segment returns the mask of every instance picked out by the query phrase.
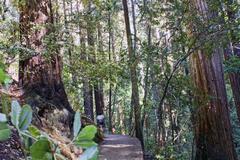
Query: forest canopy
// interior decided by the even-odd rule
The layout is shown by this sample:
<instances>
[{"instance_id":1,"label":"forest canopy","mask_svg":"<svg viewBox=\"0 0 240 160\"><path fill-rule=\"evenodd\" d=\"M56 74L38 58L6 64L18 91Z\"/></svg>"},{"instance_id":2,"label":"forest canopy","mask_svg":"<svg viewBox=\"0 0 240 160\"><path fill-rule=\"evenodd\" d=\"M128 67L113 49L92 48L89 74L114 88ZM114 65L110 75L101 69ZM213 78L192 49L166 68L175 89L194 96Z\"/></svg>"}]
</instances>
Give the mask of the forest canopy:
<instances>
[{"instance_id":1,"label":"forest canopy","mask_svg":"<svg viewBox=\"0 0 240 160\"><path fill-rule=\"evenodd\" d=\"M138 159L181 160L237 160L240 155L240 17L240 0L234 0L135 0L0 0L0 159L14 160L19 159L46 160L72 159L95 160L99 159L128 160ZM123 149L125 145L131 147Z\"/></svg>"}]
</instances>

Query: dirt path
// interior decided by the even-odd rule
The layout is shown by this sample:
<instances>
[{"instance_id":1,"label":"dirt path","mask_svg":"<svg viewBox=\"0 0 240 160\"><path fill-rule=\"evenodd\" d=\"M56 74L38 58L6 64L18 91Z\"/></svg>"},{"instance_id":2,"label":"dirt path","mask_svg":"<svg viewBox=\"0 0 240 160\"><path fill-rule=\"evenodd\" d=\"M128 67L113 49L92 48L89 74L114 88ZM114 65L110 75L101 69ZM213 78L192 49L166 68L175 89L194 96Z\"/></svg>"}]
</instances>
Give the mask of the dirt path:
<instances>
[{"instance_id":1,"label":"dirt path","mask_svg":"<svg viewBox=\"0 0 240 160\"><path fill-rule=\"evenodd\" d=\"M101 143L100 148L100 160L143 160L143 155L141 147L140 141L136 138L131 137L122 135L106 135L104 141Z\"/></svg>"}]
</instances>

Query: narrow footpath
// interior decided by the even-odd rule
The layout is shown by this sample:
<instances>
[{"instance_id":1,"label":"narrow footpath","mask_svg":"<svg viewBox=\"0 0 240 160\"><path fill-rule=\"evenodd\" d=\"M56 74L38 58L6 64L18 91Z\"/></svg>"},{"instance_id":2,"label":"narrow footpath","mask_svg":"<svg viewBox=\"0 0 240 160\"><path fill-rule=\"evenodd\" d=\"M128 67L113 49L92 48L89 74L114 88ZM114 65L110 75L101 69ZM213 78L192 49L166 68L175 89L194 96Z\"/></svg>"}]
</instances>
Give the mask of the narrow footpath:
<instances>
[{"instance_id":1,"label":"narrow footpath","mask_svg":"<svg viewBox=\"0 0 240 160\"><path fill-rule=\"evenodd\" d=\"M143 160L143 153L141 147L140 141L136 138L124 135L106 135L103 142L100 145L100 154L99 159L102 160Z\"/></svg>"}]
</instances>

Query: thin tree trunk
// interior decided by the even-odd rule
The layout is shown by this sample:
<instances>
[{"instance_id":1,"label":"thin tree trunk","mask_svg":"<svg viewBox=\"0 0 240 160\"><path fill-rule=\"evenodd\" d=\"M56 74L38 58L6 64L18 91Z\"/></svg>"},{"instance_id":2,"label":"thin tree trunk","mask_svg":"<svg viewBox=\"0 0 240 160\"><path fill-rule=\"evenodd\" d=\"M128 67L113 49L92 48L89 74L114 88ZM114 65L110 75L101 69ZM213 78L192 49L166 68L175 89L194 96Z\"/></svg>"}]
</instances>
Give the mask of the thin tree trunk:
<instances>
[{"instance_id":1,"label":"thin tree trunk","mask_svg":"<svg viewBox=\"0 0 240 160\"><path fill-rule=\"evenodd\" d=\"M132 12L132 19L133 23L132 21L133 27L134 38L133 41L133 51L136 56L137 46L137 34L136 21L135 10L136 0L131 0Z\"/></svg>"},{"instance_id":2,"label":"thin tree trunk","mask_svg":"<svg viewBox=\"0 0 240 160\"><path fill-rule=\"evenodd\" d=\"M149 76L150 62L151 64L150 59L150 54L147 55L146 68L146 72L144 84L144 91L143 106L144 107L143 110L142 122L142 126L144 127L144 123L146 116L147 112L146 114L146 107L148 107L148 103L147 103L149 91ZM152 37L151 36L152 30L150 25L149 24L148 22L147 25L147 30L148 44L148 48L151 48L152 43L151 40Z\"/></svg>"},{"instance_id":3,"label":"thin tree trunk","mask_svg":"<svg viewBox=\"0 0 240 160\"><path fill-rule=\"evenodd\" d=\"M144 148L144 143L142 131L141 118L141 110L139 102L139 96L138 85L138 81L136 69L137 65L136 59L132 46L131 34L130 27L129 19L128 8L127 0L122 0L124 10L124 14L126 31L127 40L128 48L129 59L131 80L132 90L132 102L134 110L135 122L136 137L140 140L143 148Z\"/></svg>"},{"instance_id":4,"label":"thin tree trunk","mask_svg":"<svg viewBox=\"0 0 240 160\"><path fill-rule=\"evenodd\" d=\"M101 78L95 77L94 88L95 101L96 111L96 116L101 115L105 114L104 113L103 111L104 109L104 103L103 86L103 80ZM95 64L97 60L97 56L99 56L101 58L103 53L103 49L102 34L101 35L102 30L100 25L102 24L98 24L98 52L96 52L101 54L99 55L95 55L95 60L94 58Z\"/></svg>"},{"instance_id":5,"label":"thin tree trunk","mask_svg":"<svg viewBox=\"0 0 240 160\"><path fill-rule=\"evenodd\" d=\"M89 85L90 87L89 83L89 79L86 75L82 77L83 86L82 90L83 89L84 108L84 112L88 118L91 118L89 119L94 120L93 107L91 103L90 90ZM81 51L81 55L80 57L82 61L87 61L86 46L85 36L84 35L82 30L80 30L80 35ZM83 69L86 67L81 68Z\"/></svg>"},{"instance_id":6,"label":"thin tree trunk","mask_svg":"<svg viewBox=\"0 0 240 160\"><path fill-rule=\"evenodd\" d=\"M85 74L82 78L82 83L83 85L82 90L83 94L84 112L87 117L93 121L94 120L93 105L91 93L90 89L89 78ZM80 47L81 47L80 52L81 52L80 57L81 61L87 61L88 59L86 48L86 38L85 34L86 34L82 28L80 23L80 21L78 25L79 29ZM80 13L78 5L77 6L77 11L79 15ZM85 70L85 66L81 67L82 72L83 71ZM78 0L77 3L78 4L79 4Z\"/></svg>"},{"instance_id":7,"label":"thin tree trunk","mask_svg":"<svg viewBox=\"0 0 240 160\"><path fill-rule=\"evenodd\" d=\"M90 17L87 21L87 36L88 50L87 55L86 55L88 59L86 60L90 63L93 63L94 61L95 48L94 33L94 26L91 25L91 19ZM92 79L88 78L87 79L86 86L85 86L87 90L86 93L87 94L86 97L87 97L88 109L89 110L91 115L91 119L94 120L93 105L93 90ZM88 11L92 10L91 9L90 6L91 6L89 1ZM91 16L90 14L89 16Z\"/></svg>"},{"instance_id":8,"label":"thin tree trunk","mask_svg":"<svg viewBox=\"0 0 240 160\"><path fill-rule=\"evenodd\" d=\"M108 110L109 120L109 124L108 129L111 134L112 130L112 84L111 80L112 76L111 69L109 72L109 103ZM108 49L109 55L108 59L111 64L112 58L111 54L114 52L111 53L111 46L112 48L112 52L113 50L114 45L113 42L113 36L111 22L111 13L109 10L108 17L108 27L109 31L108 36L109 40L108 38Z\"/></svg>"}]
</instances>

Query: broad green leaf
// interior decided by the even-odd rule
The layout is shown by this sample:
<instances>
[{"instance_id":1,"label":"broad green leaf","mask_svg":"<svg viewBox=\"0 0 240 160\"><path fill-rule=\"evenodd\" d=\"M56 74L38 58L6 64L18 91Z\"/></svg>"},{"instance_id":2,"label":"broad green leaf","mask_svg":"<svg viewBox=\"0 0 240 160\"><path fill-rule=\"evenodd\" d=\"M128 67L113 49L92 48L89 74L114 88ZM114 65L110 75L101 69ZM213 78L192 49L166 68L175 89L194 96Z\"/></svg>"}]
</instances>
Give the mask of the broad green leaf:
<instances>
[{"instance_id":1,"label":"broad green leaf","mask_svg":"<svg viewBox=\"0 0 240 160\"><path fill-rule=\"evenodd\" d=\"M87 141L92 140L95 136L95 135L97 132L97 128L93 125L89 125L85 127L84 127L77 137L76 140L76 141L80 142L81 141L85 141L83 140Z\"/></svg>"},{"instance_id":2,"label":"broad green leaf","mask_svg":"<svg viewBox=\"0 0 240 160\"><path fill-rule=\"evenodd\" d=\"M0 68L0 83L4 83L4 82L7 78L7 76L3 70L3 69Z\"/></svg>"},{"instance_id":3,"label":"broad green leaf","mask_svg":"<svg viewBox=\"0 0 240 160\"><path fill-rule=\"evenodd\" d=\"M19 119L21 111L21 107L19 103L15 100L13 102L12 100L11 109L11 121L14 126L18 128L19 124Z\"/></svg>"},{"instance_id":4,"label":"broad green leaf","mask_svg":"<svg viewBox=\"0 0 240 160\"><path fill-rule=\"evenodd\" d=\"M24 105L22 108L19 119L19 129L23 131L24 130L26 130L31 123L32 119L32 110L30 106L28 105Z\"/></svg>"},{"instance_id":5,"label":"broad green leaf","mask_svg":"<svg viewBox=\"0 0 240 160\"><path fill-rule=\"evenodd\" d=\"M76 141L74 144L81 147L85 149L90 147L97 146L97 143L93 142L95 141L90 140L88 141Z\"/></svg>"},{"instance_id":6,"label":"broad green leaf","mask_svg":"<svg viewBox=\"0 0 240 160\"><path fill-rule=\"evenodd\" d=\"M32 125L31 124L28 128L29 133L34 137L36 138L41 135L40 131L34 126Z\"/></svg>"},{"instance_id":7,"label":"broad green leaf","mask_svg":"<svg viewBox=\"0 0 240 160\"><path fill-rule=\"evenodd\" d=\"M75 138L78 134L81 128L81 122L80 113L78 110L75 114L73 128L74 132L74 136Z\"/></svg>"},{"instance_id":8,"label":"broad green leaf","mask_svg":"<svg viewBox=\"0 0 240 160\"><path fill-rule=\"evenodd\" d=\"M9 137L10 139L11 131L9 127L8 127L7 123L1 122L0 123L0 141L4 141L8 139Z\"/></svg>"},{"instance_id":9,"label":"broad green leaf","mask_svg":"<svg viewBox=\"0 0 240 160\"><path fill-rule=\"evenodd\" d=\"M6 94L1 94L1 98L2 108L2 112L7 115L9 114L11 107L11 98Z\"/></svg>"},{"instance_id":10,"label":"broad green leaf","mask_svg":"<svg viewBox=\"0 0 240 160\"><path fill-rule=\"evenodd\" d=\"M9 77L3 70L3 69L0 68L0 83L5 83L10 82L10 78Z\"/></svg>"},{"instance_id":11,"label":"broad green leaf","mask_svg":"<svg viewBox=\"0 0 240 160\"><path fill-rule=\"evenodd\" d=\"M51 146L50 142L46 139L41 139L37 141L30 147L30 154L32 158L32 160L52 160L51 147Z\"/></svg>"},{"instance_id":12,"label":"broad green leaf","mask_svg":"<svg viewBox=\"0 0 240 160\"><path fill-rule=\"evenodd\" d=\"M53 154L49 152L48 152L44 155L44 159L51 160L53 160Z\"/></svg>"},{"instance_id":13,"label":"broad green leaf","mask_svg":"<svg viewBox=\"0 0 240 160\"><path fill-rule=\"evenodd\" d=\"M7 122L7 118L5 114L1 113L0 114L0 122Z\"/></svg>"},{"instance_id":14,"label":"broad green leaf","mask_svg":"<svg viewBox=\"0 0 240 160\"><path fill-rule=\"evenodd\" d=\"M98 151L99 153L97 146L93 146L95 147L91 147L89 148L80 156L78 160L97 160L98 158Z\"/></svg>"}]
</instances>

